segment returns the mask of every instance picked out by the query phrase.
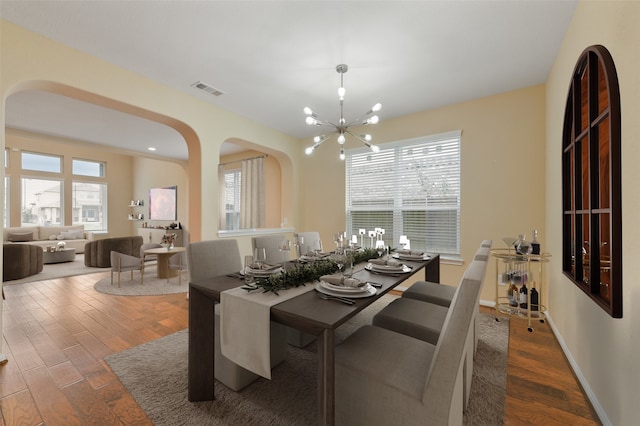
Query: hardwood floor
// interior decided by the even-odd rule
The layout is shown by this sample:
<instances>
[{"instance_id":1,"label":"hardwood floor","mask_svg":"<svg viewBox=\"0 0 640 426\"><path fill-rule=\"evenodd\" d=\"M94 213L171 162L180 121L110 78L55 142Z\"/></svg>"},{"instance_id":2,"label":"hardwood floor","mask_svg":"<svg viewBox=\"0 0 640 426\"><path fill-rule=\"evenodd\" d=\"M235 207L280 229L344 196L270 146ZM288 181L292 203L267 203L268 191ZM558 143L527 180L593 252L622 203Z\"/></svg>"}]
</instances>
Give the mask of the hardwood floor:
<instances>
[{"instance_id":1,"label":"hardwood floor","mask_svg":"<svg viewBox=\"0 0 640 426\"><path fill-rule=\"evenodd\" d=\"M5 287L3 351L10 361L0 368L0 425L147 425L152 424L102 359L106 356L188 327L188 303L184 294L140 297L117 297L94 292L92 284L107 273L101 273ZM510 329L505 425L542 424L599 424L548 325L538 324L534 333L528 333L525 320L511 318ZM492 309L481 307L484 312L493 313Z\"/></svg>"}]
</instances>

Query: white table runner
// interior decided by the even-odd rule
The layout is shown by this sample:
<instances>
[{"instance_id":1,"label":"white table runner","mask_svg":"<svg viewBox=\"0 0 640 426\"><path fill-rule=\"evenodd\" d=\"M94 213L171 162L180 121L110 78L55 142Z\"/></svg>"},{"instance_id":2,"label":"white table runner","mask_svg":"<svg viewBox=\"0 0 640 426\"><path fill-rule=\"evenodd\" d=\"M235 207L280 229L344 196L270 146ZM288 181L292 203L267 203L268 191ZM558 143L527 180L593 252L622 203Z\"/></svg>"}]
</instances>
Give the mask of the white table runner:
<instances>
[{"instance_id":1,"label":"white table runner","mask_svg":"<svg viewBox=\"0 0 640 426\"><path fill-rule=\"evenodd\" d=\"M221 353L235 363L267 379L271 379L270 340L270 307L314 289L312 284L281 291L277 295L270 292L264 293L261 289L249 292L240 287L221 292L220 318L221 346Z\"/></svg>"}]
</instances>

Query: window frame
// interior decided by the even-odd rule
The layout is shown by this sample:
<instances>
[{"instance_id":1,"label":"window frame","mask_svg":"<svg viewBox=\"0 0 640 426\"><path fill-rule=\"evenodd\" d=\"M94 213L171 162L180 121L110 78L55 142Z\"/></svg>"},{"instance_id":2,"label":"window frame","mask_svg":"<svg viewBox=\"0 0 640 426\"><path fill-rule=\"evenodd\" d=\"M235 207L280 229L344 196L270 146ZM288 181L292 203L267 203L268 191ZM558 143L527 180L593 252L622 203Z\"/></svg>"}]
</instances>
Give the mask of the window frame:
<instances>
[{"instance_id":1,"label":"window frame","mask_svg":"<svg viewBox=\"0 0 640 426\"><path fill-rule=\"evenodd\" d=\"M345 168L345 208L347 233L358 235L360 229L372 230L377 227L385 229L385 233L382 237L386 245L397 248L400 235L407 235L412 243L410 248L440 253L443 258L457 260L461 259L461 130L448 132L387 143L381 146L377 154L365 148L346 149ZM379 163L380 171L372 171L379 174L381 180L392 179L391 183L385 187L384 191L392 197L385 204L383 199L373 200L369 205L356 206L365 196L367 189L362 189L361 194L352 194L350 185L355 185L361 188L366 179L357 177L359 167L363 169L370 167L361 163L364 155L368 162L389 160L392 164L389 170L389 163ZM437 183L429 182L429 178L435 175L434 170L427 170L434 165L429 163L430 159L437 162L440 157L448 161L455 155L453 162L449 162L444 166L449 174L441 183L441 194L433 194L430 188ZM450 226L434 227L428 216L439 215L444 219L454 223ZM420 196L406 188L409 183L407 176L416 176L410 184L422 188ZM378 219L369 219L370 223L364 223L358 217L360 213L367 213L372 217L378 214ZM411 156L411 150L416 148L422 151L422 155L416 155L414 162L406 161L407 156ZM445 144L452 146L443 154L428 150L441 148ZM407 221L408 216L413 216L414 221ZM369 238L365 237L364 242L370 244Z\"/></svg>"},{"instance_id":2,"label":"window frame","mask_svg":"<svg viewBox=\"0 0 640 426\"><path fill-rule=\"evenodd\" d=\"M562 139L562 202L563 214L562 269L564 275L613 318L622 318L622 242L621 131L620 93L615 65L609 52L604 46L594 45L585 49L578 60L573 72L567 98Z\"/></svg>"}]
</instances>

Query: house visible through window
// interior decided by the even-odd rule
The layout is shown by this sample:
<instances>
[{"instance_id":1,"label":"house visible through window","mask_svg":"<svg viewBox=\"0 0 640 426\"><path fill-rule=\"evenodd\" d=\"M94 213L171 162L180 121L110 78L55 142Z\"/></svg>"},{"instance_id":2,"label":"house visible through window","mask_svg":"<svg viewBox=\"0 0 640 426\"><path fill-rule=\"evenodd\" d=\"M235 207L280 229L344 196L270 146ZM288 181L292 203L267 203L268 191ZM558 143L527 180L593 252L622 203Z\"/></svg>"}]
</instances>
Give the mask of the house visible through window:
<instances>
[{"instance_id":1,"label":"house visible through window","mask_svg":"<svg viewBox=\"0 0 640 426\"><path fill-rule=\"evenodd\" d=\"M34 225L42 226L63 224L62 194L63 184L62 180L53 180L29 178L22 178L21 226Z\"/></svg>"},{"instance_id":2,"label":"house visible through window","mask_svg":"<svg viewBox=\"0 0 640 426\"><path fill-rule=\"evenodd\" d=\"M72 189L73 225L84 225L85 229L90 231L103 230L107 230L107 185L102 183L98 183L78 182L74 181Z\"/></svg>"},{"instance_id":3,"label":"house visible through window","mask_svg":"<svg viewBox=\"0 0 640 426\"><path fill-rule=\"evenodd\" d=\"M406 235L410 239L411 248L439 253L444 257L458 258L460 253L460 130L446 133L386 144L376 153L361 149L348 150L346 154L346 199L347 229L350 234L358 234L359 229L385 228L384 240L386 245L397 247L400 235Z\"/></svg>"}]
</instances>

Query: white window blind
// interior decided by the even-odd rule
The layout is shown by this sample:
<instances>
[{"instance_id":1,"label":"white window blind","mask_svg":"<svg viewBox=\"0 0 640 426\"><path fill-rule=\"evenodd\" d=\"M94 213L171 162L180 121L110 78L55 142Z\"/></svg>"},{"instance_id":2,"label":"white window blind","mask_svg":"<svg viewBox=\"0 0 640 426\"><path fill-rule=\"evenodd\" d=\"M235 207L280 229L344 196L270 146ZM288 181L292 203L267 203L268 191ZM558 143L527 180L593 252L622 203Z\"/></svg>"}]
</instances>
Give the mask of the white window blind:
<instances>
[{"instance_id":1,"label":"white window blind","mask_svg":"<svg viewBox=\"0 0 640 426\"><path fill-rule=\"evenodd\" d=\"M460 254L460 130L441 134L422 137L383 145L377 154L365 149L355 149L346 151L346 197L347 229L350 234L358 234L359 229L385 228L384 240L386 245L397 247L400 235L407 235L411 243L411 248L455 256Z\"/></svg>"},{"instance_id":2,"label":"white window blind","mask_svg":"<svg viewBox=\"0 0 640 426\"><path fill-rule=\"evenodd\" d=\"M240 228L241 177L241 171L239 170L226 171L224 174L225 196L225 230L236 230Z\"/></svg>"}]
</instances>

